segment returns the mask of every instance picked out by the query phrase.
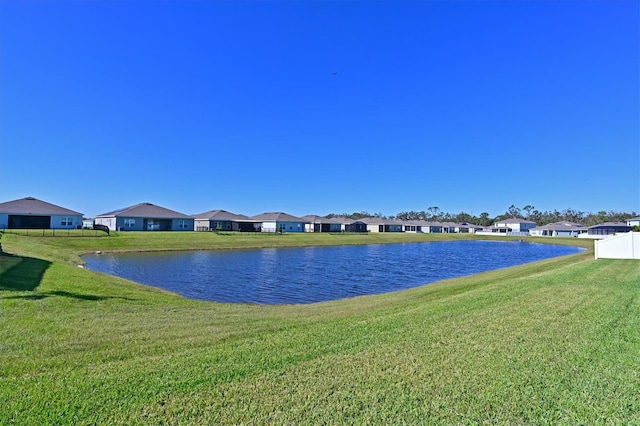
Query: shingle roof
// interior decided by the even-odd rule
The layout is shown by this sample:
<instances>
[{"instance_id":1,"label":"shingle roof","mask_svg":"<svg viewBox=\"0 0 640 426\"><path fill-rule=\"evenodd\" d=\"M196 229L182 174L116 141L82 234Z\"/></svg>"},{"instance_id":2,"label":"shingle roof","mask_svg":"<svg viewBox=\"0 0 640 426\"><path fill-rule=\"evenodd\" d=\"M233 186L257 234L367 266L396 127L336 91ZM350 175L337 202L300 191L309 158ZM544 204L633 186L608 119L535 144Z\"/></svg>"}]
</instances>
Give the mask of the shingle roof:
<instances>
[{"instance_id":1,"label":"shingle roof","mask_svg":"<svg viewBox=\"0 0 640 426\"><path fill-rule=\"evenodd\" d=\"M555 222L557 223L552 223L540 226L533 228L533 230L560 230L560 231L564 230L569 231L567 230L572 230L576 231L577 230L584 229L581 225L569 222Z\"/></svg>"},{"instance_id":2,"label":"shingle roof","mask_svg":"<svg viewBox=\"0 0 640 426\"><path fill-rule=\"evenodd\" d=\"M315 215L306 215L300 218L310 223L329 224L336 224L351 223L354 221L351 219L333 217L335 218L328 218Z\"/></svg>"},{"instance_id":3,"label":"shingle roof","mask_svg":"<svg viewBox=\"0 0 640 426\"><path fill-rule=\"evenodd\" d=\"M612 228L619 227L630 228L632 228L626 224L628 223L616 222L607 222L605 223L599 224L589 227L588 229L600 228L601 227L608 228L606 227Z\"/></svg>"},{"instance_id":4,"label":"shingle roof","mask_svg":"<svg viewBox=\"0 0 640 426\"><path fill-rule=\"evenodd\" d=\"M17 214L62 215L83 215L81 213L30 197L26 197L21 199L0 203L0 213Z\"/></svg>"},{"instance_id":5,"label":"shingle roof","mask_svg":"<svg viewBox=\"0 0 640 426\"><path fill-rule=\"evenodd\" d=\"M281 212L267 212L261 214L250 217L249 219L260 221L298 222L309 222L301 218L297 217Z\"/></svg>"},{"instance_id":6,"label":"shingle roof","mask_svg":"<svg viewBox=\"0 0 640 426\"><path fill-rule=\"evenodd\" d=\"M384 225L403 225L403 222L401 220L391 219L384 219L376 217L366 217L368 218L364 218L358 219L362 222L371 225L381 224Z\"/></svg>"},{"instance_id":7,"label":"shingle roof","mask_svg":"<svg viewBox=\"0 0 640 426\"><path fill-rule=\"evenodd\" d=\"M195 219L208 220L221 220L234 221L247 220L248 218L247 216L239 214L235 214L224 210L214 210L202 213L193 215L190 216Z\"/></svg>"},{"instance_id":8,"label":"shingle roof","mask_svg":"<svg viewBox=\"0 0 640 426\"><path fill-rule=\"evenodd\" d=\"M141 203L136 205L98 215L97 217L132 217L147 218L170 219L178 218L183 219L192 219L192 218L184 214L149 203Z\"/></svg>"}]
</instances>

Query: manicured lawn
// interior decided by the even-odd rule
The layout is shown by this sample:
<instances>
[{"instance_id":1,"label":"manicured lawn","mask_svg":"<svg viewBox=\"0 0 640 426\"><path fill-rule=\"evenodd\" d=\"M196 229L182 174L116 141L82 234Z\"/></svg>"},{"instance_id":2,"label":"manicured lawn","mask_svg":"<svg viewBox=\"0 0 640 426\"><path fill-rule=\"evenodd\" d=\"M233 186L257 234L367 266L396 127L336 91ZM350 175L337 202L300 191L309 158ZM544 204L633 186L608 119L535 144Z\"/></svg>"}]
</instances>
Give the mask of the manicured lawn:
<instances>
[{"instance_id":1,"label":"manicured lawn","mask_svg":"<svg viewBox=\"0 0 640 426\"><path fill-rule=\"evenodd\" d=\"M192 301L162 291L78 268L79 253L100 250L241 248L245 247L347 243L415 241L444 237L423 235L367 236L335 235L230 236L201 233L132 234L109 237L42 237L5 234L1 240L4 251L25 257L0 256L0 424L543 424L640 424L640 261L594 260L592 251L425 286L407 291L304 306L251 306ZM575 239L548 242L592 245Z\"/></svg>"}]
</instances>

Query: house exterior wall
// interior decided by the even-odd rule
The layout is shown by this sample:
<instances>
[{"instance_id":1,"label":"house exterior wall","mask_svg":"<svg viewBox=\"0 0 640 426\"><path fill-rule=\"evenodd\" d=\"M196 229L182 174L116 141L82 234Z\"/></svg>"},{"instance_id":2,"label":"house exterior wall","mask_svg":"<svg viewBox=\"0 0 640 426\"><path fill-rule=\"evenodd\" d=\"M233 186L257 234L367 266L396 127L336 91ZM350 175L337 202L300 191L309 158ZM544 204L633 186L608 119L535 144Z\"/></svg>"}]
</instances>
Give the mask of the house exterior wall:
<instances>
[{"instance_id":1,"label":"house exterior wall","mask_svg":"<svg viewBox=\"0 0 640 426\"><path fill-rule=\"evenodd\" d=\"M580 234L580 230L558 229L554 230L552 229L530 229L529 232L531 236L540 236L563 237L575 237Z\"/></svg>"},{"instance_id":2,"label":"house exterior wall","mask_svg":"<svg viewBox=\"0 0 640 426\"><path fill-rule=\"evenodd\" d=\"M498 222L494 224L494 229L498 227L498 232L508 232L504 230L510 227L512 232L527 232L531 229L536 227L536 223L518 222Z\"/></svg>"},{"instance_id":3,"label":"house exterior wall","mask_svg":"<svg viewBox=\"0 0 640 426\"><path fill-rule=\"evenodd\" d=\"M284 232L304 232L305 227L305 223L301 222L282 222L278 221L277 223L276 221L277 228L278 230L282 230Z\"/></svg>"},{"instance_id":4,"label":"house exterior wall","mask_svg":"<svg viewBox=\"0 0 640 426\"><path fill-rule=\"evenodd\" d=\"M442 228L441 226L437 226L429 225L427 226L422 226L421 228L421 232L426 233L442 233Z\"/></svg>"},{"instance_id":5,"label":"house exterior wall","mask_svg":"<svg viewBox=\"0 0 640 426\"><path fill-rule=\"evenodd\" d=\"M276 232L277 230L276 222L274 221L263 221L261 227L261 232Z\"/></svg>"},{"instance_id":6,"label":"house exterior wall","mask_svg":"<svg viewBox=\"0 0 640 426\"><path fill-rule=\"evenodd\" d=\"M94 223L106 226L111 230L116 231L136 231L159 230L184 231L194 231L194 219L187 218L185 219L162 219L131 217L97 217ZM153 224L149 223L153 220Z\"/></svg>"},{"instance_id":7,"label":"house exterior wall","mask_svg":"<svg viewBox=\"0 0 640 426\"><path fill-rule=\"evenodd\" d=\"M595 241L594 245L595 251L595 258L624 259L640 259L640 232L630 232Z\"/></svg>"},{"instance_id":8,"label":"house exterior wall","mask_svg":"<svg viewBox=\"0 0 640 426\"><path fill-rule=\"evenodd\" d=\"M343 225L338 223L324 223L317 222L313 223L304 223L304 232L341 232L343 229Z\"/></svg>"},{"instance_id":9,"label":"house exterior wall","mask_svg":"<svg viewBox=\"0 0 640 426\"><path fill-rule=\"evenodd\" d=\"M210 221L207 219L195 219L194 222L194 229L197 231L209 231L210 227Z\"/></svg>"},{"instance_id":10,"label":"house exterior wall","mask_svg":"<svg viewBox=\"0 0 640 426\"><path fill-rule=\"evenodd\" d=\"M376 233L381 232L380 229L380 225L378 224L367 224L367 231Z\"/></svg>"},{"instance_id":11,"label":"house exterior wall","mask_svg":"<svg viewBox=\"0 0 640 426\"><path fill-rule=\"evenodd\" d=\"M72 229L81 228L83 224L82 215L54 215L42 214L32 215L30 214L0 213L0 229L5 229L9 227L9 216L37 216L50 217L50 229Z\"/></svg>"},{"instance_id":12,"label":"house exterior wall","mask_svg":"<svg viewBox=\"0 0 640 426\"><path fill-rule=\"evenodd\" d=\"M171 230L174 231L186 231L184 232L194 231L194 219L186 218L177 218L171 220Z\"/></svg>"},{"instance_id":13,"label":"house exterior wall","mask_svg":"<svg viewBox=\"0 0 640 426\"><path fill-rule=\"evenodd\" d=\"M194 231L231 231L235 230L232 221L228 220L200 219L194 219Z\"/></svg>"},{"instance_id":14,"label":"house exterior wall","mask_svg":"<svg viewBox=\"0 0 640 426\"><path fill-rule=\"evenodd\" d=\"M101 225L105 226L110 230L116 230L115 219L114 217L96 217L93 222L97 225Z\"/></svg>"},{"instance_id":15,"label":"house exterior wall","mask_svg":"<svg viewBox=\"0 0 640 426\"><path fill-rule=\"evenodd\" d=\"M51 229L74 229L82 227L82 215L51 215Z\"/></svg>"}]
</instances>

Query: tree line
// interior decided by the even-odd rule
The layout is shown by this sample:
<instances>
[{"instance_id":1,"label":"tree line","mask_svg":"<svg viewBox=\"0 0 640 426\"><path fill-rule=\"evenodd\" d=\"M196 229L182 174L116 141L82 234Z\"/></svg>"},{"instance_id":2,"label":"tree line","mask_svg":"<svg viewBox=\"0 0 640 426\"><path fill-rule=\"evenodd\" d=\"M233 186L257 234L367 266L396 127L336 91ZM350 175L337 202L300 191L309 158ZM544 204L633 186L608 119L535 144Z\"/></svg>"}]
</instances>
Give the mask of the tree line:
<instances>
[{"instance_id":1,"label":"tree line","mask_svg":"<svg viewBox=\"0 0 640 426\"><path fill-rule=\"evenodd\" d=\"M488 212L483 212L476 216L463 211L456 214L445 212L436 206L429 207L424 211L402 211L393 216L386 216L379 213L360 212L336 214L332 213L325 216L326 218L343 217L356 220L367 217L374 217L383 219L416 220L422 220L436 222L445 222L466 223L489 227L497 222L511 218L517 218L532 221L539 226L557 222L571 222L581 224L585 226L591 226L607 222L623 222L639 215L634 211L628 212L606 211L602 210L596 213L579 211L569 208L560 211L556 210L550 211L540 211L530 204L520 208L512 204L503 214L491 218Z\"/></svg>"}]
</instances>

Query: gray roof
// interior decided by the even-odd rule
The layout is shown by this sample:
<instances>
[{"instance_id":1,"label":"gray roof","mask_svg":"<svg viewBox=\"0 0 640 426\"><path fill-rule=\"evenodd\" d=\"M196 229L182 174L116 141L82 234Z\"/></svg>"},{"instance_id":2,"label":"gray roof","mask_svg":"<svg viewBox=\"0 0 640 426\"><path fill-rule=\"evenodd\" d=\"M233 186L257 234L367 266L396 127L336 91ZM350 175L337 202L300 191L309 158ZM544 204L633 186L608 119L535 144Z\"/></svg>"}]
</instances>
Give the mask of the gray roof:
<instances>
[{"instance_id":1,"label":"gray roof","mask_svg":"<svg viewBox=\"0 0 640 426\"><path fill-rule=\"evenodd\" d=\"M224 210L214 210L194 215L190 216L195 219L206 220L214 220L235 221L239 221L248 220L247 216L239 214L235 214Z\"/></svg>"},{"instance_id":2,"label":"gray roof","mask_svg":"<svg viewBox=\"0 0 640 426\"><path fill-rule=\"evenodd\" d=\"M300 218L309 223L330 224L346 224L351 223L355 220L352 219L335 217L331 218L328 218L315 215L306 215Z\"/></svg>"},{"instance_id":3,"label":"gray roof","mask_svg":"<svg viewBox=\"0 0 640 426\"><path fill-rule=\"evenodd\" d=\"M441 221L440 226L451 228L458 228L460 225L458 223L452 222L442 222Z\"/></svg>"},{"instance_id":4,"label":"gray roof","mask_svg":"<svg viewBox=\"0 0 640 426\"><path fill-rule=\"evenodd\" d=\"M421 226L440 227L442 226L442 223L433 221L420 220L412 222Z\"/></svg>"},{"instance_id":5,"label":"gray roof","mask_svg":"<svg viewBox=\"0 0 640 426\"><path fill-rule=\"evenodd\" d=\"M309 223L307 220L297 217L281 212L266 212L261 214L253 216L248 218L257 221L266 221L289 222L296 222Z\"/></svg>"},{"instance_id":6,"label":"gray roof","mask_svg":"<svg viewBox=\"0 0 640 426\"><path fill-rule=\"evenodd\" d=\"M366 217L368 218L363 218L359 219L359 221L370 225L382 224L383 225L403 225L403 222L401 220L391 219L386 219L375 217Z\"/></svg>"},{"instance_id":7,"label":"gray roof","mask_svg":"<svg viewBox=\"0 0 640 426\"><path fill-rule=\"evenodd\" d=\"M136 205L98 215L97 217L130 217L147 218L170 219L192 219L192 218L184 214L149 203L141 203Z\"/></svg>"},{"instance_id":8,"label":"gray roof","mask_svg":"<svg viewBox=\"0 0 640 426\"><path fill-rule=\"evenodd\" d=\"M620 222L605 222L607 223L598 224L590 227L587 229L602 228L617 228L621 227L626 228L632 228L625 222L626 223Z\"/></svg>"},{"instance_id":9,"label":"gray roof","mask_svg":"<svg viewBox=\"0 0 640 426\"><path fill-rule=\"evenodd\" d=\"M459 227L463 227L475 229L482 229L485 227L483 226L474 224L464 222L466 223L459 223L458 225Z\"/></svg>"},{"instance_id":10,"label":"gray roof","mask_svg":"<svg viewBox=\"0 0 640 426\"><path fill-rule=\"evenodd\" d=\"M83 215L81 213L30 197L26 197L21 199L0 203L0 213L17 214L21 214L25 215L29 214L46 215Z\"/></svg>"},{"instance_id":11,"label":"gray roof","mask_svg":"<svg viewBox=\"0 0 640 426\"><path fill-rule=\"evenodd\" d=\"M555 222L557 223L552 223L540 226L533 228L533 230L549 230L568 231L572 230L574 231L584 229L582 225L570 222Z\"/></svg>"}]
</instances>

